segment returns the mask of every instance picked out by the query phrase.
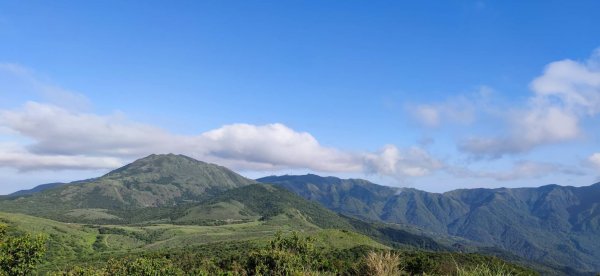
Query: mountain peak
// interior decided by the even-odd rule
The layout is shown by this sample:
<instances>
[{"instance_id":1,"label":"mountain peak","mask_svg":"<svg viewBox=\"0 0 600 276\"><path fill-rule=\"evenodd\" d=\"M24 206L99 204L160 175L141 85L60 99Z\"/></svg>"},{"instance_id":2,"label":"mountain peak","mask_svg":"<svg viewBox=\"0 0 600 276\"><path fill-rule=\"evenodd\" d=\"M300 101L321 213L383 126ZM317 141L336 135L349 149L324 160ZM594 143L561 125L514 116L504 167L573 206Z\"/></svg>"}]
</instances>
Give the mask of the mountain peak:
<instances>
[{"instance_id":1,"label":"mountain peak","mask_svg":"<svg viewBox=\"0 0 600 276\"><path fill-rule=\"evenodd\" d=\"M139 159L133 162L141 161L162 160L172 160L170 161L178 160L182 160L184 159L197 162L206 163L201 161L200 161L185 155L179 154L167 153L169 154L151 154L145 157Z\"/></svg>"},{"instance_id":2,"label":"mountain peak","mask_svg":"<svg viewBox=\"0 0 600 276\"><path fill-rule=\"evenodd\" d=\"M138 159L131 163L132 165L137 163L138 164L152 162L190 162L204 164L208 164L208 163L198 160L195 159L185 155L179 154L167 153L169 154L151 154L145 157Z\"/></svg>"},{"instance_id":3,"label":"mountain peak","mask_svg":"<svg viewBox=\"0 0 600 276\"><path fill-rule=\"evenodd\" d=\"M155 173L163 175L184 175L193 170L203 170L209 168L209 167L227 170L226 168L200 161L184 155L178 155L170 153L168 154L153 154L139 159L127 165L110 172L102 177L121 177L129 175L135 175L151 173Z\"/></svg>"},{"instance_id":4,"label":"mountain peak","mask_svg":"<svg viewBox=\"0 0 600 276\"><path fill-rule=\"evenodd\" d=\"M113 208L107 205L112 202L114 206L135 206L140 207L163 206L182 201L191 200L239 187L256 183L224 167L200 161L184 155L166 154L152 154L113 171L99 178L67 186L72 198L77 200L77 205L93 208Z\"/></svg>"}]
</instances>

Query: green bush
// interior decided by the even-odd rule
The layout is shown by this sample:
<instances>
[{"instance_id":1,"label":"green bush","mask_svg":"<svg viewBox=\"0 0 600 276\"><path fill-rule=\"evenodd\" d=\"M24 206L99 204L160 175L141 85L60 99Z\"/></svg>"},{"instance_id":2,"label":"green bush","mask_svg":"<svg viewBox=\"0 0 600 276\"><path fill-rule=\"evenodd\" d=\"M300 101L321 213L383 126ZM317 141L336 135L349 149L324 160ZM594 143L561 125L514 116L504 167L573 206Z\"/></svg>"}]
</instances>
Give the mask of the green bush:
<instances>
[{"instance_id":1,"label":"green bush","mask_svg":"<svg viewBox=\"0 0 600 276\"><path fill-rule=\"evenodd\" d=\"M74 267L68 270L57 273L54 275L83 276L93 275L96 276L126 276L130 275L145 276L152 276L185 275L183 271L172 263L170 260L163 258L138 258L133 260L127 259L120 259L122 260L111 259L101 267L97 268L93 267Z\"/></svg>"},{"instance_id":2,"label":"green bush","mask_svg":"<svg viewBox=\"0 0 600 276\"><path fill-rule=\"evenodd\" d=\"M268 248L259 250L251 253L247 262L246 267L248 274L257 275L298 275L315 274L319 272L326 272L332 268L315 247L313 238L308 237L304 238L299 236L295 231L289 236L284 236L280 233L276 234L275 238L271 241Z\"/></svg>"},{"instance_id":3,"label":"green bush","mask_svg":"<svg viewBox=\"0 0 600 276\"><path fill-rule=\"evenodd\" d=\"M405 256L403 263L404 269L412 275L425 273L430 274L434 274L437 272L436 269L438 265L431 257L424 253L418 252L411 256Z\"/></svg>"},{"instance_id":4,"label":"green bush","mask_svg":"<svg viewBox=\"0 0 600 276\"><path fill-rule=\"evenodd\" d=\"M45 244L45 237L40 235L36 236L32 236L29 234L18 236L7 236L7 226L3 225L0 225L0 275L28 275L32 273L37 265L41 262L46 249Z\"/></svg>"}]
</instances>

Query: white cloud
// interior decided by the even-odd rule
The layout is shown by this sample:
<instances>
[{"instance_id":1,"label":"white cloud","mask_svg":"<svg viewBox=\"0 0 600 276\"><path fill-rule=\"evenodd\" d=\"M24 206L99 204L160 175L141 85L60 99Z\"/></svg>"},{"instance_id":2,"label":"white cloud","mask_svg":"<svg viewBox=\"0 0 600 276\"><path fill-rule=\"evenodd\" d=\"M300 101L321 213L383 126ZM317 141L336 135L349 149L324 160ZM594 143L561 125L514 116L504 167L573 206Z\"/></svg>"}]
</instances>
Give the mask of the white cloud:
<instances>
[{"instance_id":1,"label":"white cloud","mask_svg":"<svg viewBox=\"0 0 600 276\"><path fill-rule=\"evenodd\" d=\"M71 169L75 170L82 169L88 170L93 169L108 169L117 167L123 165L123 162L117 158L107 157L99 157L76 155L41 155L28 152L15 145L5 143L0 145L0 167L9 167L16 168L21 171L42 170L66 170Z\"/></svg>"},{"instance_id":2,"label":"white cloud","mask_svg":"<svg viewBox=\"0 0 600 276\"><path fill-rule=\"evenodd\" d=\"M577 137L580 131L578 127L578 118L570 111L559 108L559 107L550 106L548 107L537 107L530 110L524 114L522 118L515 119L515 121L517 132L522 134L522 139L527 143L533 145L543 143L548 143L559 142L569 140Z\"/></svg>"},{"instance_id":3,"label":"white cloud","mask_svg":"<svg viewBox=\"0 0 600 276\"><path fill-rule=\"evenodd\" d=\"M590 115L594 115L600 112L600 69L596 65L600 60L600 50L597 50L588 61L582 63L571 60L565 60L551 63L547 66L543 75L537 78L532 82L531 87L537 96L536 100L545 101L552 101L554 97L564 109L575 111L582 111Z\"/></svg>"},{"instance_id":4,"label":"white cloud","mask_svg":"<svg viewBox=\"0 0 600 276\"><path fill-rule=\"evenodd\" d=\"M173 136L163 130L150 126L129 121L118 115L100 116L94 114L74 112L52 105L28 102L19 110L0 110L0 125L10 129L35 142L27 147L32 153L43 154L74 155L80 154L93 155L111 155L123 157L136 156L147 153L149 148L154 148L158 151L169 151L186 144L185 139ZM177 143L170 143L176 140Z\"/></svg>"},{"instance_id":5,"label":"white cloud","mask_svg":"<svg viewBox=\"0 0 600 276\"><path fill-rule=\"evenodd\" d=\"M575 139L581 136L583 131L580 127L581 120L587 117L597 115L600 111L600 53L598 49L587 62L578 62L571 60L565 60L551 63L545 69L543 74L532 81L531 86L533 93L529 100L527 108L520 110L507 110L511 128L508 135L489 138L469 138L459 143L459 149L478 158L498 158L508 154L515 154L529 151L538 146L563 142Z\"/></svg>"},{"instance_id":6,"label":"white cloud","mask_svg":"<svg viewBox=\"0 0 600 276\"><path fill-rule=\"evenodd\" d=\"M441 161L434 158L427 152L422 149L414 147L403 151L392 145L387 145L378 153L366 154L364 157L366 167L366 171L370 173L377 173L387 175L395 175L405 177L425 176L444 167Z\"/></svg>"},{"instance_id":7,"label":"white cloud","mask_svg":"<svg viewBox=\"0 0 600 276\"><path fill-rule=\"evenodd\" d=\"M580 130L578 124L579 118L569 111L556 107L537 106L525 111L514 112L512 115L511 126L512 128L510 136L487 138L471 138L461 141L458 146L461 151L467 152L478 159L483 158L499 158L508 154L515 154L528 151L540 145L562 142L570 140L580 136Z\"/></svg>"},{"instance_id":8,"label":"white cloud","mask_svg":"<svg viewBox=\"0 0 600 276\"><path fill-rule=\"evenodd\" d=\"M305 132L297 132L282 124L271 124L260 126L245 124L233 124L203 133L198 141L205 150L205 154L222 159L243 160L248 163L253 163L263 168L280 168L284 167L312 169L322 171L332 171L339 172L360 170L360 166L355 155L332 148L321 146L317 140L310 134Z\"/></svg>"},{"instance_id":9,"label":"white cloud","mask_svg":"<svg viewBox=\"0 0 600 276\"><path fill-rule=\"evenodd\" d=\"M236 124L228 125L196 135L176 135L158 127L131 121L119 114L101 115L72 111L57 106L33 102L28 102L21 108L14 110L0 110L0 127L9 130L30 142L9 148L0 148L0 152L4 158L0 160L0 166L16 168L22 170L49 169L87 169L112 168L132 159L153 153L181 153L203 160L220 164L237 169L256 170L307 169L324 172L365 172L381 174L400 178L427 175L442 167L441 164L422 149L412 148L403 151L393 146L386 146L380 153L355 153L321 145L312 135L306 132L298 132L282 124L270 124L259 126L247 124Z\"/></svg>"}]
</instances>

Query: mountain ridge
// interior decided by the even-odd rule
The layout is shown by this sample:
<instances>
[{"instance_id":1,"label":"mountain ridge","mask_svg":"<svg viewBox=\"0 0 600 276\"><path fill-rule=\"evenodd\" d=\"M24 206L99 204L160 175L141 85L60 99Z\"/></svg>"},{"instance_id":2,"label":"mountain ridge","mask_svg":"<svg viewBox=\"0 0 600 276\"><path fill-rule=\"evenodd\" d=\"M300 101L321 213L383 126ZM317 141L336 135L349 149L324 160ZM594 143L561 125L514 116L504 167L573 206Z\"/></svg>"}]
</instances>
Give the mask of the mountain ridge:
<instances>
[{"instance_id":1,"label":"mountain ridge","mask_svg":"<svg viewBox=\"0 0 600 276\"><path fill-rule=\"evenodd\" d=\"M260 178L256 181L279 185L308 199L317 201L329 208L347 215L375 221L413 225L435 233L461 237L473 241L495 246L529 259L546 263L555 263L590 271L600 271L600 242L596 238L600 232L600 183L581 187L550 185L532 188L459 189L442 193L433 193L407 188L395 193L393 188L370 183L364 183L349 179L334 180L327 178L320 179L313 176L292 176ZM351 191L366 186L370 189L360 189L364 193L358 196ZM383 193L379 194L368 192L382 188ZM332 183L346 183L341 185Z\"/></svg>"}]
</instances>

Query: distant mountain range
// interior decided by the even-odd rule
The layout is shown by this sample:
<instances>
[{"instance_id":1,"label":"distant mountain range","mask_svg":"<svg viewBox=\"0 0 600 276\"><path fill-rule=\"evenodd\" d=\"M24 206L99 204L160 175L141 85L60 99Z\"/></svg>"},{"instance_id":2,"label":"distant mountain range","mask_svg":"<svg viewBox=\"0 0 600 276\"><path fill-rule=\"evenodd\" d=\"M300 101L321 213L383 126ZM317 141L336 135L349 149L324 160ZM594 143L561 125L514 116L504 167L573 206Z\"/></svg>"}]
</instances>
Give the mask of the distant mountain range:
<instances>
[{"instance_id":1,"label":"distant mountain range","mask_svg":"<svg viewBox=\"0 0 600 276\"><path fill-rule=\"evenodd\" d=\"M320 203L330 209L343 214L373 221L413 225L435 233L460 237L473 241L498 247L531 260L589 271L600 271L600 183L585 187L566 187L555 185L549 185L537 188L462 189L443 193L431 193L409 188L396 188L378 185L361 179L343 179L313 175L293 176L286 175L261 178L259 182L277 184L303 197Z\"/></svg>"},{"instance_id":2,"label":"distant mountain range","mask_svg":"<svg viewBox=\"0 0 600 276\"><path fill-rule=\"evenodd\" d=\"M362 244L447 251L478 252L496 255L509 260L533 265L539 270L551 273L578 274L582 271L600 271L600 184L580 188L551 185L537 188L457 190L441 194L379 185L360 179L343 179L314 175L292 176L273 176L254 180L248 179L224 167L199 161L182 155L151 155L97 178L69 183L52 183L0 197L1 212L20 213L66 223L77 223L83 225L108 225L95 228L117 227L107 232L120 234L119 239L134 239L133 243L143 247L170 246L169 236L164 236L165 240L139 239L136 233L123 236L125 225L168 225L213 226L235 224L238 237L256 238L279 229L310 231L332 229L363 235ZM55 225L51 222L27 218L31 225ZM193 238L184 235L181 239L191 243L202 242L204 236ZM215 234L215 238L234 239L226 235ZM37 226L45 230L56 226ZM88 235L89 229L77 235Z\"/></svg>"}]
</instances>

